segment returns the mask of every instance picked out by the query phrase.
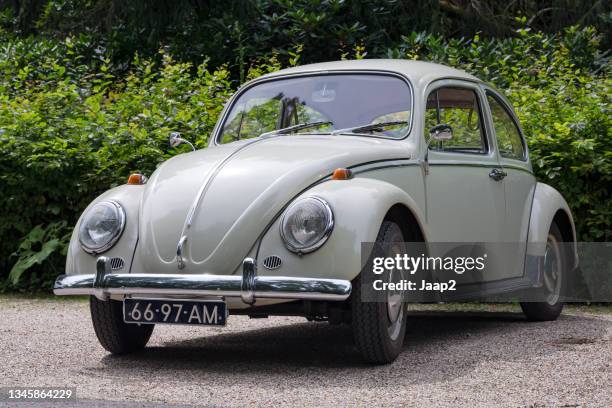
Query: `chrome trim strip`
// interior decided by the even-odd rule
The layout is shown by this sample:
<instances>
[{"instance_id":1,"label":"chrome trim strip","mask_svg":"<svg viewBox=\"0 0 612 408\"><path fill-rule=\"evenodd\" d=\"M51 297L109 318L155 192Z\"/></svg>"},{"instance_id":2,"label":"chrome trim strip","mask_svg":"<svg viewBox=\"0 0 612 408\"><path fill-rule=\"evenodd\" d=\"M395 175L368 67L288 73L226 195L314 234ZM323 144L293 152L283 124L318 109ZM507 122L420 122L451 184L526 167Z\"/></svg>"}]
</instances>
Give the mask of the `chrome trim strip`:
<instances>
[{"instance_id":1,"label":"chrome trim strip","mask_svg":"<svg viewBox=\"0 0 612 408\"><path fill-rule=\"evenodd\" d=\"M211 171L199 190L195 200L192 204L185 222L182 235L185 235L186 230L191 227L194 215L205 192L208 188L211 182L216 176L224 165L235 155L247 147L257 142L259 142L266 139L254 139L250 141L239 147L223 158L213 171Z\"/></svg>"},{"instance_id":2,"label":"chrome trim strip","mask_svg":"<svg viewBox=\"0 0 612 408\"><path fill-rule=\"evenodd\" d=\"M435 160L429 162L429 166L457 166L474 167L497 168L507 168L511 169L525 172L529 174L533 175L532 171L525 167L520 166L511 164L499 163L483 161L484 162L472 161L450 160Z\"/></svg>"},{"instance_id":3,"label":"chrome trim strip","mask_svg":"<svg viewBox=\"0 0 612 408\"><path fill-rule=\"evenodd\" d=\"M141 273L121 274L108 274L62 275L57 278L54 287L55 295L93 295L104 299L111 295L132 295L137 294L150 295L209 296L240 298L246 303L255 302L256 298L321 300L340 301L347 299L351 292L351 284L348 280L287 277L255 276L255 261L248 257L244 262L243 276L232 275L188 274L145 274ZM108 264L102 258L97 262L101 265Z\"/></svg>"},{"instance_id":4,"label":"chrome trim strip","mask_svg":"<svg viewBox=\"0 0 612 408\"><path fill-rule=\"evenodd\" d=\"M180 239L177 245L176 256L178 269L184 269L185 265L184 258L183 260L184 245L187 240L187 236L183 235Z\"/></svg>"},{"instance_id":5,"label":"chrome trim strip","mask_svg":"<svg viewBox=\"0 0 612 408\"><path fill-rule=\"evenodd\" d=\"M187 214L181 233L181 237L177 245L177 261L179 270L185 268L183 245L188 236L187 232L191 228L194 216L206 191L207 191L210 185L219 172L232 157L252 144L262 141L267 139L261 139L257 138L249 141L224 157L208 175L202 184ZM179 249L181 253L179 254Z\"/></svg>"}]
</instances>

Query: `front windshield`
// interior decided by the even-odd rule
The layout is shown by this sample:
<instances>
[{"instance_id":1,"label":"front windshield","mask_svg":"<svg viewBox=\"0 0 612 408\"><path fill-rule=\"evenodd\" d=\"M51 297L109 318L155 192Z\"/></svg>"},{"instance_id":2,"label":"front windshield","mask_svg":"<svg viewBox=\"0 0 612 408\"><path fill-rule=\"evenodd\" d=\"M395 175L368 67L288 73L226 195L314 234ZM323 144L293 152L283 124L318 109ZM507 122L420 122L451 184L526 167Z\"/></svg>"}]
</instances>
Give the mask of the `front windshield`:
<instances>
[{"instance_id":1,"label":"front windshield","mask_svg":"<svg viewBox=\"0 0 612 408\"><path fill-rule=\"evenodd\" d=\"M332 133L337 134L351 134L397 138L405 137L409 128L411 113L411 91L407 83L398 77L390 75L374 74L334 74L275 80L256 85L247 90L235 101L223 125L219 142L224 143L266 135L274 135L279 129L284 134Z\"/></svg>"}]
</instances>

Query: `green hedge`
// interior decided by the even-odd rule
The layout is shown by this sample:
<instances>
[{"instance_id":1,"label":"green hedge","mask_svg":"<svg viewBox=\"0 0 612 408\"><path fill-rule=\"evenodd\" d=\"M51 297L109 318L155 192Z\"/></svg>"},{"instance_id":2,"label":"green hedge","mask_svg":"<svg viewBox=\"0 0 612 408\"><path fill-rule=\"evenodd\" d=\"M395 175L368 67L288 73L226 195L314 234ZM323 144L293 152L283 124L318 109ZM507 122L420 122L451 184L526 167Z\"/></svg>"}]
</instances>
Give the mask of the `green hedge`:
<instances>
[{"instance_id":1,"label":"green hedge","mask_svg":"<svg viewBox=\"0 0 612 408\"><path fill-rule=\"evenodd\" d=\"M135 55L129 67L113 65L105 50L85 37L68 37L63 41L16 37L0 32L0 208L0 290L48 290L54 277L63 270L65 251L70 231L84 207L97 195L110 187L123 183L130 172L152 173L158 163L176 153L166 147L169 131L178 131L203 148L223 104L236 88L226 66L208 67L206 62L197 67L177 61L163 51L158 64ZM521 29L514 38L482 41L479 37L447 41L436 35L417 33L404 37L401 43L385 52L388 57L431 60L462 68L493 83L505 91L516 107L526 132L537 176L559 189L569 201L576 218L580 240L608 240L612 238L610 193L612 141L610 117L609 57L599 50L599 36L591 29L572 28L559 35L546 35ZM281 68L274 54L264 61L252 62L246 78ZM363 58L368 51L358 47L348 52L340 50L346 58ZM299 63L302 52L299 45L290 57L290 65Z\"/></svg>"}]
</instances>

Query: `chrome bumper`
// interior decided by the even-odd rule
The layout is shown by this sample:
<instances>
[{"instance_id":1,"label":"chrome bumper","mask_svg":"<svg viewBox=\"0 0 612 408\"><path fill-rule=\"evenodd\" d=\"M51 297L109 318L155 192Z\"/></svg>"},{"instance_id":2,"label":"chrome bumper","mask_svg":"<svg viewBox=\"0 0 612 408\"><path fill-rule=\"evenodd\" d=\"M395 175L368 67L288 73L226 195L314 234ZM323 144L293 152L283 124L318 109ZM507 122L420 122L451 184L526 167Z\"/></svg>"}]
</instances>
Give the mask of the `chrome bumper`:
<instances>
[{"instance_id":1,"label":"chrome bumper","mask_svg":"<svg viewBox=\"0 0 612 408\"><path fill-rule=\"evenodd\" d=\"M54 283L54 295L93 295L101 299L107 299L109 295L133 295L137 294L191 296L216 296L241 298L244 303L253 304L256 298L295 299L343 301L351 294L351 283L347 280L257 276L255 260L247 257L243 262L242 276L235 275L183 274L150 274L134 273L112 274L108 257L98 257L95 274L73 275L60 275Z\"/></svg>"}]
</instances>

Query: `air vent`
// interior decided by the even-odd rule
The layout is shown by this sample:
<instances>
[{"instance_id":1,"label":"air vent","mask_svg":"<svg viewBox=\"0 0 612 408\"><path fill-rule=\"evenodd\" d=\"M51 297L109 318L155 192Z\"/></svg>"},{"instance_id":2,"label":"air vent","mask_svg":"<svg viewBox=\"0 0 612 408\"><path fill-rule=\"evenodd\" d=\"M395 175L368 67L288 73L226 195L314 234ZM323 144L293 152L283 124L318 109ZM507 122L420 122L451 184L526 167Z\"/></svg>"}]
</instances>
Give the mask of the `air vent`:
<instances>
[{"instance_id":1,"label":"air vent","mask_svg":"<svg viewBox=\"0 0 612 408\"><path fill-rule=\"evenodd\" d=\"M264 267L270 270L278 269L281 266L282 262L281 258L275 255L272 255L264 259L263 264Z\"/></svg>"},{"instance_id":2,"label":"air vent","mask_svg":"<svg viewBox=\"0 0 612 408\"><path fill-rule=\"evenodd\" d=\"M110 259L111 270L116 271L114 270L119 270L123 269L124 265L124 261L123 259L118 257L115 257Z\"/></svg>"}]
</instances>

